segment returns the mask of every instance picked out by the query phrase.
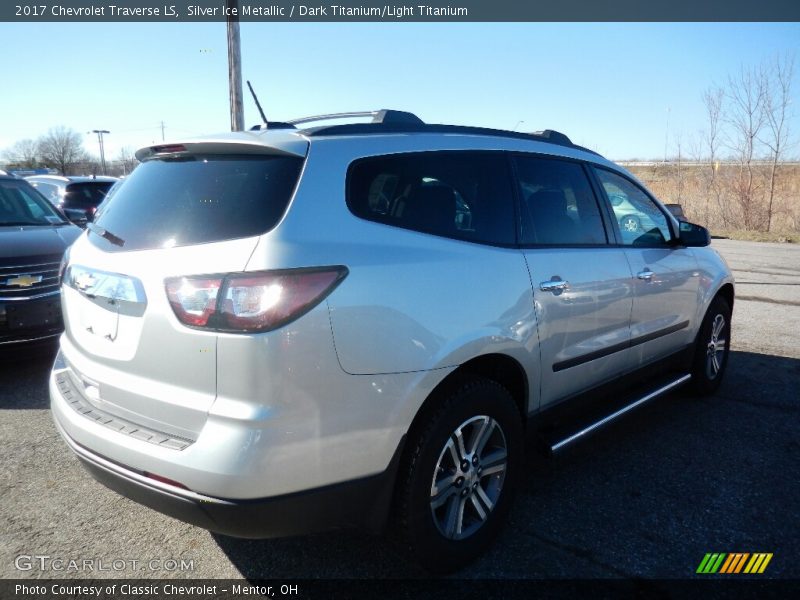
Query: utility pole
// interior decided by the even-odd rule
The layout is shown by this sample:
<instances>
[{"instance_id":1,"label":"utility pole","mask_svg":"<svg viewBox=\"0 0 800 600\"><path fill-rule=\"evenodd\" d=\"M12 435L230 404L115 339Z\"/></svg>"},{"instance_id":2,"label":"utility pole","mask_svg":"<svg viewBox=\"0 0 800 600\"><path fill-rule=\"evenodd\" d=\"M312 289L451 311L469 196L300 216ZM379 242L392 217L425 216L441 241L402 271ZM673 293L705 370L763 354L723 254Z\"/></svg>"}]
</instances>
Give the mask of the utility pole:
<instances>
[{"instance_id":1,"label":"utility pole","mask_svg":"<svg viewBox=\"0 0 800 600\"><path fill-rule=\"evenodd\" d=\"M96 133L98 137L98 141L101 161L102 174L106 176L106 165L104 153L104 147L103 134L110 134L110 131L106 130L92 130L92 133Z\"/></svg>"},{"instance_id":2,"label":"utility pole","mask_svg":"<svg viewBox=\"0 0 800 600\"><path fill-rule=\"evenodd\" d=\"M165 126L164 121L161 121L161 128L162 138L162 142L165 141Z\"/></svg>"},{"instance_id":3,"label":"utility pole","mask_svg":"<svg viewBox=\"0 0 800 600\"><path fill-rule=\"evenodd\" d=\"M226 0L228 61L231 126L232 131L244 131L242 78L241 71L241 54L240 33L238 11L238 0Z\"/></svg>"}]
</instances>

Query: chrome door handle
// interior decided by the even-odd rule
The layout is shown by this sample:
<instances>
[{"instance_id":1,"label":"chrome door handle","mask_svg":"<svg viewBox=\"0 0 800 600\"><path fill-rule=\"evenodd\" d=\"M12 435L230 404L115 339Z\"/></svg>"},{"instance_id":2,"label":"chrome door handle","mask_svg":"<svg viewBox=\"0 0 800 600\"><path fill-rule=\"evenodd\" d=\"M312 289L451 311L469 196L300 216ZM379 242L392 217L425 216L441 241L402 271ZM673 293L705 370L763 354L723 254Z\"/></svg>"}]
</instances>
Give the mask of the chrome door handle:
<instances>
[{"instance_id":1,"label":"chrome door handle","mask_svg":"<svg viewBox=\"0 0 800 600\"><path fill-rule=\"evenodd\" d=\"M563 291L569 289L569 282L554 278L549 281L545 281L540 283L540 291L558 292Z\"/></svg>"},{"instance_id":2,"label":"chrome door handle","mask_svg":"<svg viewBox=\"0 0 800 600\"><path fill-rule=\"evenodd\" d=\"M654 274L649 268L645 268L645 269L637 274L637 278L641 280L650 281L651 281L654 275Z\"/></svg>"}]
</instances>

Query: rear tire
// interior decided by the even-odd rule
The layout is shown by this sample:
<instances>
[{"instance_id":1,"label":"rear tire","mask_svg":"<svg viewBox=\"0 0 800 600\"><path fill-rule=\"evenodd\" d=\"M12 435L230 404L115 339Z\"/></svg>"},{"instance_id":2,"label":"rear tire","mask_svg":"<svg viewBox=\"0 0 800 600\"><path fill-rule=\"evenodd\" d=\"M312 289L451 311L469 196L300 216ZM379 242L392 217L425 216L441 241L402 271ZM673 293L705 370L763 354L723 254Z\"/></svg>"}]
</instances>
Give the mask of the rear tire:
<instances>
[{"instance_id":1,"label":"rear tire","mask_svg":"<svg viewBox=\"0 0 800 600\"><path fill-rule=\"evenodd\" d=\"M472 377L459 383L427 416L411 435L408 453L399 473L398 526L401 541L414 559L430 572L440 574L452 572L471 562L486 550L499 532L509 510L522 459L522 427L520 413L507 389L491 379Z\"/></svg>"},{"instance_id":2,"label":"rear tire","mask_svg":"<svg viewBox=\"0 0 800 600\"><path fill-rule=\"evenodd\" d=\"M713 394L720 386L727 366L730 347L731 321L731 309L726 299L718 295L712 302L705 316L698 335L692 369L691 387L695 394L702 396Z\"/></svg>"}]
</instances>

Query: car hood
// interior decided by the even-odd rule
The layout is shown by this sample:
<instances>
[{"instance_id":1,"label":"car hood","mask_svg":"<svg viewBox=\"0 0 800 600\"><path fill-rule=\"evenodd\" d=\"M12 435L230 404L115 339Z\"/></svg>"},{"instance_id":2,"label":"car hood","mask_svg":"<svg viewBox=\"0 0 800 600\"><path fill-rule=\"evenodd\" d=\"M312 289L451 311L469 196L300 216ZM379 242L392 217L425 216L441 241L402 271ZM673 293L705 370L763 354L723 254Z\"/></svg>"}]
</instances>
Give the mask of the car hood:
<instances>
[{"instance_id":1,"label":"car hood","mask_svg":"<svg viewBox=\"0 0 800 600\"><path fill-rule=\"evenodd\" d=\"M40 256L61 255L75 240L82 233L81 229L73 225L64 225L62 226L0 226L0 261Z\"/></svg>"}]
</instances>

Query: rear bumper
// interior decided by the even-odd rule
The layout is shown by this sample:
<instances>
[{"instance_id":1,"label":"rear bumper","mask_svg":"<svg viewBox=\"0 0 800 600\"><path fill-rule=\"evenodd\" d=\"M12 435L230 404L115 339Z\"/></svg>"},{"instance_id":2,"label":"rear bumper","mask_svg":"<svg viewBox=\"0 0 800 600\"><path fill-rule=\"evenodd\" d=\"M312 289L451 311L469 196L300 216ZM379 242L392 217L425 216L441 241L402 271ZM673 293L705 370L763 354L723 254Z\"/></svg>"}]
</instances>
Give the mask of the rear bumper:
<instances>
[{"instance_id":1,"label":"rear bumper","mask_svg":"<svg viewBox=\"0 0 800 600\"><path fill-rule=\"evenodd\" d=\"M396 475L405 439L402 439L388 467L384 472L363 478L270 498L241 500L217 498L203 495L153 479L142 473L111 461L76 443L55 420L56 425L66 442L95 479L107 487L137 502L167 515L218 533L243 538L268 538L303 534L341 528L357 528L376 533L382 530L389 513Z\"/></svg>"}]
</instances>

